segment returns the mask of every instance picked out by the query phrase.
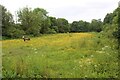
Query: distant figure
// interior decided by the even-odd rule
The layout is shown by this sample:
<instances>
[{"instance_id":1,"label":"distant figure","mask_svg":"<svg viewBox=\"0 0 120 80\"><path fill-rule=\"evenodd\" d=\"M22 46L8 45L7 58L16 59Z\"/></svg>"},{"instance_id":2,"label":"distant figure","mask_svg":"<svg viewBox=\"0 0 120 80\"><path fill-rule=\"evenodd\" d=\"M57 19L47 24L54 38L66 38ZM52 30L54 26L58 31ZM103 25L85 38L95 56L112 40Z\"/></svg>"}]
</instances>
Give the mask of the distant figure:
<instances>
[{"instance_id":1,"label":"distant figure","mask_svg":"<svg viewBox=\"0 0 120 80\"><path fill-rule=\"evenodd\" d=\"M28 40L29 41L31 39L23 36L22 37L22 38L24 41Z\"/></svg>"}]
</instances>

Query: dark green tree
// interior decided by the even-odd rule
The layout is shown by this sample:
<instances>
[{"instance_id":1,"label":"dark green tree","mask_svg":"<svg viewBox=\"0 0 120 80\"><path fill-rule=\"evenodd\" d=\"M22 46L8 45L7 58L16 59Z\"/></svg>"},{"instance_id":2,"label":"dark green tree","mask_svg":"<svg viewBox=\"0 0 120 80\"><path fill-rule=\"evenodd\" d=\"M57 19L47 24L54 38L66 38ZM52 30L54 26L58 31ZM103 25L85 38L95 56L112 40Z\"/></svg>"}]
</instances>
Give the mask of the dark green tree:
<instances>
[{"instance_id":1,"label":"dark green tree","mask_svg":"<svg viewBox=\"0 0 120 80\"><path fill-rule=\"evenodd\" d=\"M112 13L108 13L105 17L103 23L106 24L107 23L108 24L112 24L113 16L113 14Z\"/></svg>"},{"instance_id":2,"label":"dark green tree","mask_svg":"<svg viewBox=\"0 0 120 80\"><path fill-rule=\"evenodd\" d=\"M50 29L51 29L58 33L58 32L57 19L54 17L49 17L49 18L51 22L51 24Z\"/></svg>"},{"instance_id":3,"label":"dark green tree","mask_svg":"<svg viewBox=\"0 0 120 80\"><path fill-rule=\"evenodd\" d=\"M73 23L71 25L71 32L85 32L89 31L89 25L90 23L85 21L79 20L81 21L73 21Z\"/></svg>"},{"instance_id":4,"label":"dark green tree","mask_svg":"<svg viewBox=\"0 0 120 80\"><path fill-rule=\"evenodd\" d=\"M118 7L118 27L117 34L118 36L117 35L119 47L120 50L120 7Z\"/></svg>"},{"instance_id":5,"label":"dark green tree","mask_svg":"<svg viewBox=\"0 0 120 80\"><path fill-rule=\"evenodd\" d=\"M71 32L79 32L79 25L78 27L79 22L77 21L73 21L71 25L71 29L70 27Z\"/></svg>"},{"instance_id":6,"label":"dark green tree","mask_svg":"<svg viewBox=\"0 0 120 80\"><path fill-rule=\"evenodd\" d=\"M8 32L7 34L8 29L10 29L14 24L13 18L11 13L7 11L7 10L4 6L0 5L1 9L0 10L2 11L0 11L2 14L2 36L8 36Z\"/></svg>"},{"instance_id":7,"label":"dark green tree","mask_svg":"<svg viewBox=\"0 0 120 80\"><path fill-rule=\"evenodd\" d=\"M2 38L2 6L0 4L0 41Z\"/></svg>"},{"instance_id":8,"label":"dark green tree","mask_svg":"<svg viewBox=\"0 0 120 80\"><path fill-rule=\"evenodd\" d=\"M49 33L49 30L51 29L49 29L51 25L51 23L49 17L45 17L47 18L42 21L42 26L40 32L40 33L45 34Z\"/></svg>"},{"instance_id":9,"label":"dark green tree","mask_svg":"<svg viewBox=\"0 0 120 80\"><path fill-rule=\"evenodd\" d=\"M57 24L59 33L65 33L70 31L70 26L67 20L63 18L58 18L57 20Z\"/></svg>"},{"instance_id":10,"label":"dark green tree","mask_svg":"<svg viewBox=\"0 0 120 80\"><path fill-rule=\"evenodd\" d=\"M98 20L94 19L93 19L90 25L90 31L93 31L98 32L102 31L102 28L103 24L101 20L99 18Z\"/></svg>"}]
</instances>

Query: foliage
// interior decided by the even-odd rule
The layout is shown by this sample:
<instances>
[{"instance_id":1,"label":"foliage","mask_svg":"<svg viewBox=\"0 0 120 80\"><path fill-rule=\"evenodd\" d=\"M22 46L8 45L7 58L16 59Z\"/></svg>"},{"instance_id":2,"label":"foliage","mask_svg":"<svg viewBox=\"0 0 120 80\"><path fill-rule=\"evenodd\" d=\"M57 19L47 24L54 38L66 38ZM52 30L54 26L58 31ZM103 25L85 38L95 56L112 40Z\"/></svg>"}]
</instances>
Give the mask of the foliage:
<instances>
[{"instance_id":1,"label":"foliage","mask_svg":"<svg viewBox=\"0 0 120 80\"><path fill-rule=\"evenodd\" d=\"M54 30L56 29L52 29L48 28L47 34L53 34L58 33Z\"/></svg>"},{"instance_id":2,"label":"foliage","mask_svg":"<svg viewBox=\"0 0 120 80\"><path fill-rule=\"evenodd\" d=\"M85 21L81 21L83 20L79 21L73 21L73 23L71 25L71 32L85 32L89 31L89 27L90 23Z\"/></svg>"},{"instance_id":3,"label":"foliage","mask_svg":"<svg viewBox=\"0 0 120 80\"><path fill-rule=\"evenodd\" d=\"M120 8L119 7L113 11L113 13L110 13L109 18L108 15L106 15L105 19L104 19L104 30L105 32L108 36L111 37L113 36L118 39L118 44L120 42L120 28L119 28L119 25L120 25ZM108 22L106 20L108 18L109 21ZM106 26L107 24L108 26ZM110 18L110 19L109 19Z\"/></svg>"},{"instance_id":4,"label":"foliage","mask_svg":"<svg viewBox=\"0 0 120 80\"><path fill-rule=\"evenodd\" d=\"M114 19L113 13L109 13L105 16L104 20L104 24L108 23L106 24L112 24L113 17Z\"/></svg>"},{"instance_id":5,"label":"foliage","mask_svg":"<svg viewBox=\"0 0 120 80\"><path fill-rule=\"evenodd\" d=\"M33 34L35 36L39 34L44 20L45 20L47 12L43 9L39 8L35 8L34 10L29 9L31 8L26 7L24 8L23 9L18 11L18 14L19 20L21 23L23 29L26 33L27 34Z\"/></svg>"},{"instance_id":6,"label":"foliage","mask_svg":"<svg viewBox=\"0 0 120 80\"><path fill-rule=\"evenodd\" d=\"M51 24L50 29L54 29L58 34L59 29L58 31L57 20L55 17L49 17L50 21Z\"/></svg>"},{"instance_id":7,"label":"foliage","mask_svg":"<svg viewBox=\"0 0 120 80\"><path fill-rule=\"evenodd\" d=\"M66 19L62 18L58 18L57 20L57 24L59 33L65 33L70 31L70 27L68 21Z\"/></svg>"},{"instance_id":8,"label":"foliage","mask_svg":"<svg viewBox=\"0 0 120 80\"><path fill-rule=\"evenodd\" d=\"M42 22L42 26L40 32L40 33L45 34L48 32L49 28L51 25L51 23L49 17L45 17L47 18Z\"/></svg>"},{"instance_id":9,"label":"foliage","mask_svg":"<svg viewBox=\"0 0 120 80\"><path fill-rule=\"evenodd\" d=\"M102 22L99 18L98 20L94 19L93 19L90 25L90 31L93 31L98 32L102 31L102 25L103 27Z\"/></svg>"},{"instance_id":10,"label":"foliage","mask_svg":"<svg viewBox=\"0 0 120 80\"><path fill-rule=\"evenodd\" d=\"M7 33L8 35L8 37L15 38L21 38L23 34L24 36L25 32L22 30L20 30L14 27L10 27L12 28L8 29Z\"/></svg>"},{"instance_id":11,"label":"foliage","mask_svg":"<svg viewBox=\"0 0 120 80\"><path fill-rule=\"evenodd\" d=\"M0 12L3 12L2 13L2 36L8 36L9 34L8 32L7 34L8 27L10 30L10 28L14 23L13 18L11 13L7 11L7 10L4 6L0 5L0 9L1 8L0 10L1 10L3 11L1 11Z\"/></svg>"},{"instance_id":12,"label":"foliage","mask_svg":"<svg viewBox=\"0 0 120 80\"><path fill-rule=\"evenodd\" d=\"M14 38L17 36L21 37L18 35L20 32L20 35L22 35L21 33L28 35L32 35L36 36L41 34L58 33L75 32L99 32L104 31L110 33L109 36L113 36L114 35L115 37L119 37L119 32L120 29L115 26L119 26L119 8L115 9L113 13L108 13L105 17L103 21L103 23L99 18L98 20L94 19L92 19L91 23L85 21L79 20L81 21L73 21L70 25L66 19L62 18L60 18L56 19L55 17L51 17L47 16L48 12L45 10L41 8L35 8L32 10L31 8L25 7L17 11L18 16L17 14L19 24L17 23L16 25L14 22L12 14L9 12L7 10L4 6L0 5L0 6L2 9L2 35L7 37ZM13 33L12 28L15 31L13 36L11 36ZM109 29L113 29L112 31ZM12 33L8 33L8 31L10 32ZM17 34L15 33L19 33ZM114 27L116 28L113 28Z\"/></svg>"},{"instance_id":13,"label":"foliage","mask_svg":"<svg viewBox=\"0 0 120 80\"><path fill-rule=\"evenodd\" d=\"M118 9L118 27L117 34L118 36L117 35L119 46L120 49L120 6Z\"/></svg>"}]
</instances>

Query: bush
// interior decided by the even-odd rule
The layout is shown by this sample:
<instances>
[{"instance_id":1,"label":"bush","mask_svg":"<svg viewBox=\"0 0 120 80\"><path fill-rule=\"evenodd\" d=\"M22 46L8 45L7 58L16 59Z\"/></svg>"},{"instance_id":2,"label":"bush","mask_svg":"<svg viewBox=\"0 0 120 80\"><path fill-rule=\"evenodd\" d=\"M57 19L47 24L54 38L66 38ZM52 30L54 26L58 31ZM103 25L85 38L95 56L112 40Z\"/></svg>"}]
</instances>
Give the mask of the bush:
<instances>
[{"instance_id":1,"label":"bush","mask_svg":"<svg viewBox=\"0 0 120 80\"><path fill-rule=\"evenodd\" d=\"M50 29L50 27L47 32L47 34L53 34L57 33L54 29Z\"/></svg>"},{"instance_id":2,"label":"bush","mask_svg":"<svg viewBox=\"0 0 120 80\"><path fill-rule=\"evenodd\" d=\"M8 35L7 36L11 38L19 38L26 33L22 30L17 29L13 27L13 28L8 29L7 33Z\"/></svg>"}]
</instances>

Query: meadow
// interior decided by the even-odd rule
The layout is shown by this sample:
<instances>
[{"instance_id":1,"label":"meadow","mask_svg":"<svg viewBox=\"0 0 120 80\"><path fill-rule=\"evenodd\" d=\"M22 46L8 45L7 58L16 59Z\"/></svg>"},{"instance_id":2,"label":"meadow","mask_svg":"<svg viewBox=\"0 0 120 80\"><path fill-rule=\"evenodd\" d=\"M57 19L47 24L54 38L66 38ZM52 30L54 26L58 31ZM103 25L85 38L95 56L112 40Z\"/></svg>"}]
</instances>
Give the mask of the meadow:
<instances>
[{"instance_id":1,"label":"meadow","mask_svg":"<svg viewBox=\"0 0 120 80\"><path fill-rule=\"evenodd\" d=\"M2 73L3 78L14 78L18 77L25 78L86 78L84 77L91 78L117 78L118 76L118 52L116 48L116 44L114 40L111 40L104 36L99 33L94 33L90 32L92 33L72 33L54 34L44 35L39 37L31 38L31 40L25 42L21 39L5 40L2 41L2 66L3 64Z\"/></svg>"}]
</instances>

